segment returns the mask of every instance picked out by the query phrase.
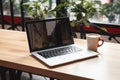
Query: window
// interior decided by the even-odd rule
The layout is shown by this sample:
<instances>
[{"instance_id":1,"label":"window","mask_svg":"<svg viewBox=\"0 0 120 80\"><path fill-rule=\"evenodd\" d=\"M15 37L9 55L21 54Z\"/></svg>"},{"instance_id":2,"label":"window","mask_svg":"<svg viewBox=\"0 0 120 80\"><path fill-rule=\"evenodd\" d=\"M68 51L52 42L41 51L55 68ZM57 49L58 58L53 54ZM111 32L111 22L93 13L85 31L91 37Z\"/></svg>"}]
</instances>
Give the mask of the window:
<instances>
[{"instance_id":1,"label":"window","mask_svg":"<svg viewBox=\"0 0 120 80\"><path fill-rule=\"evenodd\" d=\"M95 15L92 19L91 17L91 21L96 22L109 23L115 24L113 23L118 24L120 24L120 0L95 0L93 1L96 5L96 3L98 4L94 7L98 8L99 12L96 14Z\"/></svg>"},{"instance_id":2,"label":"window","mask_svg":"<svg viewBox=\"0 0 120 80\"><path fill-rule=\"evenodd\" d=\"M11 14L10 11L10 0L2 0L3 8L3 14L6 15L10 15ZM14 15L20 15L20 4L21 0L13 0L15 2L12 2L12 3L14 7L13 6ZM46 4L49 5L50 8L54 8L56 5L56 0L47 0ZM23 0L24 3L30 1L39 1L37 0ZM11 0L11 1L12 1L12 0Z\"/></svg>"},{"instance_id":3,"label":"window","mask_svg":"<svg viewBox=\"0 0 120 80\"><path fill-rule=\"evenodd\" d=\"M100 23L108 23L108 24L110 23L115 24L113 23L117 24L120 24L120 0L86 0L88 1L92 1L90 2L94 3L94 5L97 11L97 13L95 13L95 14L90 20L91 22ZM69 13L71 14L69 15L73 17L75 15L73 13ZM79 1L81 0L75 0L75 2Z\"/></svg>"},{"instance_id":4,"label":"window","mask_svg":"<svg viewBox=\"0 0 120 80\"><path fill-rule=\"evenodd\" d=\"M88 1L92 1L90 2L95 3L95 5L96 9L100 11L100 12L95 14L90 20L90 21L95 22L110 23L115 23L120 24L120 0L86 0ZM4 15L10 15L10 5L9 1L11 0L2 0L3 2ZM16 15L20 15L20 2L21 0L14 0L14 9L13 7L14 11L15 16ZM56 0L47 0L49 1L45 4L48 4L52 10L56 5ZM73 16L74 14L69 12L71 11L69 10L68 9L69 13L68 15ZM25 2L30 1L34 1L32 0L23 0ZM81 1L79 0L74 0L75 2L77 1ZM68 0L70 1L72 0ZM101 8L103 9L100 9Z\"/></svg>"}]
</instances>

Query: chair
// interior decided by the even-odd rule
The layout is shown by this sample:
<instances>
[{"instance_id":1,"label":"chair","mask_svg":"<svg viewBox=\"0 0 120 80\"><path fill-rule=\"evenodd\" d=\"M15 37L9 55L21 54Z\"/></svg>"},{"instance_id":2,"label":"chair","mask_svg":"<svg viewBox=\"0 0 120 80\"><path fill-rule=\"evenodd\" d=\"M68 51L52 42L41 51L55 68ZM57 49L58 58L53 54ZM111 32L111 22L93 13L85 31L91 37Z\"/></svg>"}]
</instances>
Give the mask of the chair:
<instances>
[{"instance_id":1,"label":"chair","mask_svg":"<svg viewBox=\"0 0 120 80\"><path fill-rule=\"evenodd\" d=\"M99 34L103 35L101 34L108 35L110 37L108 38L109 40L113 39L118 43L120 43L120 41L119 41L116 39L117 35L120 35L120 34L114 34L111 33L104 30L98 26L94 24L91 24L92 27L97 30L101 32Z\"/></svg>"},{"instance_id":2,"label":"chair","mask_svg":"<svg viewBox=\"0 0 120 80\"><path fill-rule=\"evenodd\" d=\"M1 80L6 80L6 72L9 70L7 68L0 66L0 68Z\"/></svg>"},{"instance_id":3,"label":"chair","mask_svg":"<svg viewBox=\"0 0 120 80\"><path fill-rule=\"evenodd\" d=\"M21 16L14 16L14 10L13 10L13 1L12 0L9 0L9 4L10 4L10 13L11 13L11 15L5 15L3 14L3 4L2 3L3 0L0 0L0 22L2 24L2 29L5 29L5 24L10 25L10 27L8 29L11 29L14 30L17 29L17 30L21 30L18 28L19 25L22 28L22 31L24 31L24 22L23 21L24 21L24 18L21 17L23 16L22 7L20 8L21 9ZM21 6L23 6L21 5Z\"/></svg>"},{"instance_id":4,"label":"chair","mask_svg":"<svg viewBox=\"0 0 120 80\"><path fill-rule=\"evenodd\" d=\"M86 33L97 33L102 35L106 35L110 37L108 38L109 40L113 39L118 43L120 43L120 41L117 40L116 37L120 37L120 34L114 34L107 31L103 29L99 26L93 23L90 23L90 25L91 29L88 30L84 27L87 27L82 24L75 28L77 29L75 31L80 33L80 38L82 39L86 39Z\"/></svg>"}]
</instances>

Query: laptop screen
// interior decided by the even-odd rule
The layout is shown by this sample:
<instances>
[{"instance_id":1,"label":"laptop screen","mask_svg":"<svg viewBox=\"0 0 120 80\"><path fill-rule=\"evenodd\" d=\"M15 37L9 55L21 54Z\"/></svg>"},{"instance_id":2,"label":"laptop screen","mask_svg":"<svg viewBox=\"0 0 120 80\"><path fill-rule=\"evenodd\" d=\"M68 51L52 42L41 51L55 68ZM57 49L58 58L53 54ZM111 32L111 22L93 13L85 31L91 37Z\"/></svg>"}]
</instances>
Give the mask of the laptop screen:
<instances>
[{"instance_id":1,"label":"laptop screen","mask_svg":"<svg viewBox=\"0 0 120 80\"><path fill-rule=\"evenodd\" d=\"M26 24L26 28L28 39L30 49L31 53L33 51L46 49L50 48L59 47L65 45L73 44L74 43L72 34L70 25L69 18L58 18L54 19L50 19L35 21L31 21L24 23Z\"/></svg>"}]
</instances>

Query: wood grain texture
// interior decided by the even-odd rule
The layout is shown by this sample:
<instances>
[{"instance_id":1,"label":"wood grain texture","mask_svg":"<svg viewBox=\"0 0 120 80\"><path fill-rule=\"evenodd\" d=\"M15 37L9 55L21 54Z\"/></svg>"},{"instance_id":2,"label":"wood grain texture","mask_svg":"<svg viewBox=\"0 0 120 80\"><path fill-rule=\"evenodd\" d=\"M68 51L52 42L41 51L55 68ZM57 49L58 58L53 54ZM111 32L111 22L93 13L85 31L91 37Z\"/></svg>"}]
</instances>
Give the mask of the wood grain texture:
<instances>
[{"instance_id":1,"label":"wood grain texture","mask_svg":"<svg viewBox=\"0 0 120 80\"><path fill-rule=\"evenodd\" d=\"M115 43L111 43L105 42L102 46L98 48L98 52L101 54L97 57L86 60L80 61L73 63L57 67L53 68L49 68L47 67L38 60L36 59L30 54L27 39L26 34L27 33L23 32L8 30L4 30L0 29L0 66L4 66L7 67L24 71L37 74L46 76L51 77L57 78L63 80L81 80L86 79L105 80L116 80L120 79L120 44ZM79 39L75 39L75 42L86 48L86 40Z\"/></svg>"}]
</instances>

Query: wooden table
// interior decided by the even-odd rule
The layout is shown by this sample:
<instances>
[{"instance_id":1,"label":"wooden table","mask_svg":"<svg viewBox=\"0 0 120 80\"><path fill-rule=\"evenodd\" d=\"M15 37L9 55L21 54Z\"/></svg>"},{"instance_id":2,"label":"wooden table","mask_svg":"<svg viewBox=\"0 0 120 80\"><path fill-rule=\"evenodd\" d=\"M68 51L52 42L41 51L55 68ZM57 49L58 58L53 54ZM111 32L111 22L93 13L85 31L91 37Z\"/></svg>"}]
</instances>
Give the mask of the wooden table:
<instances>
[{"instance_id":1,"label":"wooden table","mask_svg":"<svg viewBox=\"0 0 120 80\"><path fill-rule=\"evenodd\" d=\"M38 60L33 57L29 52L29 48L28 46L26 34L25 32L21 32L9 30L1 30L0 28L0 66L2 66L10 68L24 71L28 72L45 76L56 78L62 80L76 80L87 79L104 80L116 80L120 79L120 44L115 43L111 43L105 42L104 45L97 49L100 54L99 56L91 59L80 61L73 63L57 67L53 68L49 68L44 65ZM83 46L84 47L86 47L86 40L79 39L75 39L75 42Z\"/></svg>"}]
</instances>

